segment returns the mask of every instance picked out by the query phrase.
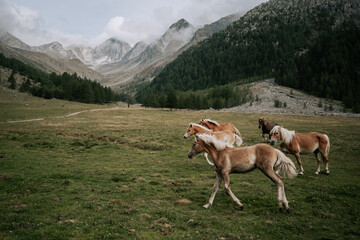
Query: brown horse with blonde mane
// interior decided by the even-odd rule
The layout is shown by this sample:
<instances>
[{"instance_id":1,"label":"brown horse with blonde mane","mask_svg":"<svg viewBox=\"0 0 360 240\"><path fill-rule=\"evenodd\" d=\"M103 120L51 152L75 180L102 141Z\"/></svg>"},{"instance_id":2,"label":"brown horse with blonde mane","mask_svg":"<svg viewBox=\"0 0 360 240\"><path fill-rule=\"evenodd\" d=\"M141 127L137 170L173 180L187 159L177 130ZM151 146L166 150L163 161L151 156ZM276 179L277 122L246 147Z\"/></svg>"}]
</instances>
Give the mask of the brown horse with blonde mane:
<instances>
[{"instance_id":1,"label":"brown horse with blonde mane","mask_svg":"<svg viewBox=\"0 0 360 240\"><path fill-rule=\"evenodd\" d=\"M201 125L194 123L190 123L188 128L185 134L184 133L184 138L186 139L191 136L195 134L207 133L208 134L214 136L216 141L213 143L219 148L232 147L235 142L237 146L241 146L242 142L243 142L241 138L237 135L235 135L232 131L226 130L222 131L218 131L216 132ZM205 152L204 156L206 160L209 164L213 166L214 164L210 162L208 158L206 153Z\"/></svg>"},{"instance_id":2,"label":"brown horse with blonde mane","mask_svg":"<svg viewBox=\"0 0 360 240\"><path fill-rule=\"evenodd\" d=\"M290 131L284 128L279 126L275 126L270 132L271 138L271 144L274 145L277 140L282 141L280 146L283 151L291 153L295 156L300 168L299 174L303 175L304 171L300 157L300 153L314 153L317 160L317 169L315 173L318 175L320 171L320 154L322 158L325 165L325 170L326 174L329 174L329 170L328 165L329 161L330 141L326 134L321 134L316 132L304 133L298 133L294 131Z\"/></svg>"},{"instance_id":3,"label":"brown horse with blonde mane","mask_svg":"<svg viewBox=\"0 0 360 240\"><path fill-rule=\"evenodd\" d=\"M216 173L216 178L212 193L208 203L202 207L206 208L210 207L213 203L216 194L223 179L224 181L226 190L233 200L243 209L243 205L237 197L232 192L230 188L230 173L246 173L258 168L277 185L278 193L277 197L278 201L279 210L282 210L284 206L288 213L290 210L284 189L284 185L282 179L278 174L278 172L292 178L297 175L296 168L293 162L280 151L265 144L259 144L252 146L241 148L225 148L221 149L214 147L215 137L207 134L198 134L187 156L191 158L204 151L211 155L214 161Z\"/></svg>"},{"instance_id":4,"label":"brown horse with blonde mane","mask_svg":"<svg viewBox=\"0 0 360 240\"><path fill-rule=\"evenodd\" d=\"M216 121L209 119L201 119L199 123L199 124L208 128L214 131L222 131L227 130L232 131L232 132L240 137L241 137L241 135L238 129L231 123L224 123L220 124Z\"/></svg>"}]
</instances>

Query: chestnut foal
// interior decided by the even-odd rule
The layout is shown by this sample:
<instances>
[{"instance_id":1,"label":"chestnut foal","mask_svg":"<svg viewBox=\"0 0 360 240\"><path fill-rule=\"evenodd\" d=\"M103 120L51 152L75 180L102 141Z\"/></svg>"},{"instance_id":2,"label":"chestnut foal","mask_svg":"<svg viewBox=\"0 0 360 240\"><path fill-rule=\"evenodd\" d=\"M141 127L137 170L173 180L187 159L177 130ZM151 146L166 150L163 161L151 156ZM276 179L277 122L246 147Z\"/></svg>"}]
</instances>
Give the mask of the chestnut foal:
<instances>
[{"instance_id":1,"label":"chestnut foal","mask_svg":"<svg viewBox=\"0 0 360 240\"><path fill-rule=\"evenodd\" d=\"M184 138L186 139L191 136L195 134L204 133L208 133L206 134L212 135L216 138L216 142L213 143L218 147L221 148L229 147L233 147L234 142L237 146L241 146L242 142L243 142L241 138L237 135L236 135L231 131L227 130L223 131L218 131L216 132L201 125L194 123L190 123L188 128L185 134L184 133ZM215 165L208 160L207 153L206 154L205 152L204 156L209 165Z\"/></svg>"},{"instance_id":2,"label":"chestnut foal","mask_svg":"<svg viewBox=\"0 0 360 240\"><path fill-rule=\"evenodd\" d=\"M220 124L217 122L213 120L209 119L201 119L199 124L213 130L214 131L222 131L227 130L232 131L232 132L240 137L241 137L241 135L238 129L231 123L224 123Z\"/></svg>"},{"instance_id":3,"label":"chestnut foal","mask_svg":"<svg viewBox=\"0 0 360 240\"><path fill-rule=\"evenodd\" d=\"M297 175L296 168L292 161L288 158L280 151L265 144L258 144L253 146L241 148L231 148L217 149L213 143L215 139L213 136L206 134L198 134L187 156L191 158L204 151L211 155L214 161L216 173L216 178L212 193L208 203L202 207L207 208L212 205L220 184L224 180L226 190L235 202L243 209L243 205L237 197L232 192L230 188L230 173L246 173L258 168L277 185L278 193L278 204L280 212L284 206L288 214L290 210L285 193L282 178L276 173L279 172L289 177L293 177Z\"/></svg>"},{"instance_id":4,"label":"chestnut foal","mask_svg":"<svg viewBox=\"0 0 360 240\"><path fill-rule=\"evenodd\" d=\"M299 174L303 175L304 171L300 157L300 153L314 153L317 160L317 169L315 173L318 175L320 171L320 156L321 154L325 167L326 174L329 174L329 170L328 165L329 161L330 141L326 134L321 134L316 132L304 133L298 133L294 131L290 131L284 128L279 126L275 126L270 132L271 140L271 145L274 145L277 140L282 141L280 147L284 152L288 152L294 155L296 158L300 168Z\"/></svg>"}]
</instances>

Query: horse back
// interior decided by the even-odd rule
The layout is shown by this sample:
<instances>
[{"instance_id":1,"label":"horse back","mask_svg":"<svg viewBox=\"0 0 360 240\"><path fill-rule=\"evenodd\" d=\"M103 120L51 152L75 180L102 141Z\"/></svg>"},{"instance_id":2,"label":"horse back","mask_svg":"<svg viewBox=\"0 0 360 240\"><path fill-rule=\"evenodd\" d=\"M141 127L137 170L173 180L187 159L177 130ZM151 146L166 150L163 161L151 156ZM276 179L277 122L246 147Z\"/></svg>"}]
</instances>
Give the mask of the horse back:
<instances>
[{"instance_id":1,"label":"horse back","mask_svg":"<svg viewBox=\"0 0 360 240\"><path fill-rule=\"evenodd\" d=\"M313 152L320 147L324 145L326 146L328 142L328 138L323 134L321 134L317 132L312 132L308 133L296 133L295 138L296 136L296 140L302 150L302 151Z\"/></svg>"},{"instance_id":2,"label":"horse back","mask_svg":"<svg viewBox=\"0 0 360 240\"><path fill-rule=\"evenodd\" d=\"M231 159L231 166L232 172L245 173L253 170L257 167L261 169L266 169L264 168L272 167L276 161L277 155L273 148L265 144L259 144L251 146L240 148L226 149L229 159Z\"/></svg>"},{"instance_id":3,"label":"horse back","mask_svg":"<svg viewBox=\"0 0 360 240\"><path fill-rule=\"evenodd\" d=\"M255 146L248 146L250 147L236 148L226 148L223 152L222 150L218 168L221 169L227 169L229 172L234 173L244 173L249 172L255 169L256 167L256 153Z\"/></svg>"},{"instance_id":4,"label":"horse back","mask_svg":"<svg viewBox=\"0 0 360 240\"><path fill-rule=\"evenodd\" d=\"M236 129L234 125L231 123L222 123L224 124L220 124L219 129L220 130L228 130L234 132L232 133L236 133Z\"/></svg>"}]
</instances>

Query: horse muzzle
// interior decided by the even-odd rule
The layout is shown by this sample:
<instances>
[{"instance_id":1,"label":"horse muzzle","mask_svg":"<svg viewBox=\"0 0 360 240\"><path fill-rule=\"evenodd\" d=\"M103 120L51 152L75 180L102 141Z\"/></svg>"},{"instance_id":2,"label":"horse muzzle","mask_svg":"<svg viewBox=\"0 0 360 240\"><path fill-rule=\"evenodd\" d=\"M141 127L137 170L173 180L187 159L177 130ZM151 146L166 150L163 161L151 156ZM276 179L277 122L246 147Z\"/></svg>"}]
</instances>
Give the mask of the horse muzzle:
<instances>
[{"instance_id":1,"label":"horse muzzle","mask_svg":"<svg viewBox=\"0 0 360 240\"><path fill-rule=\"evenodd\" d=\"M189 138L188 137L185 133L184 138L185 139Z\"/></svg>"},{"instance_id":2,"label":"horse muzzle","mask_svg":"<svg viewBox=\"0 0 360 240\"><path fill-rule=\"evenodd\" d=\"M194 152L189 152L188 154L188 158L192 159L194 154L192 153Z\"/></svg>"},{"instance_id":3,"label":"horse muzzle","mask_svg":"<svg viewBox=\"0 0 360 240\"><path fill-rule=\"evenodd\" d=\"M271 140L270 143L271 145L275 145L275 142L277 141Z\"/></svg>"},{"instance_id":4,"label":"horse muzzle","mask_svg":"<svg viewBox=\"0 0 360 240\"><path fill-rule=\"evenodd\" d=\"M258 128L261 129L261 125L259 125Z\"/></svg>"}]
</instances>

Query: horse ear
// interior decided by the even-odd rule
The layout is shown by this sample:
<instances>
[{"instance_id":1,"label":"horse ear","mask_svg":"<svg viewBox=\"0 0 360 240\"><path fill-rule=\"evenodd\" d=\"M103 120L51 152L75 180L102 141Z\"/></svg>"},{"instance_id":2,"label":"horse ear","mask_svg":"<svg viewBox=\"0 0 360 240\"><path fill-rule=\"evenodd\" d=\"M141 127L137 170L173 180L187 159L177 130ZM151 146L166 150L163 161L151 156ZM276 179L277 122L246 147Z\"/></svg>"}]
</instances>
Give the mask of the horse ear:
<instances>
[{"instance_id":1,"label":"horse ear","mask_svg":"<svg viewBox=\"0 0 360 240\"><path fill-rule=\"evenodd\" d=\"M189 127L192 127L192 123L191 124L190 122Z\"/></svg>"}]
</instances>

